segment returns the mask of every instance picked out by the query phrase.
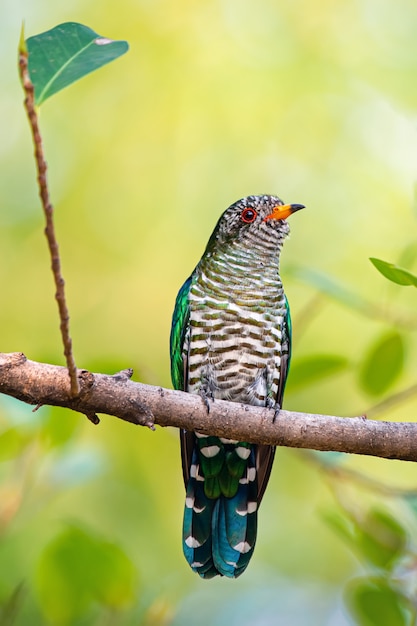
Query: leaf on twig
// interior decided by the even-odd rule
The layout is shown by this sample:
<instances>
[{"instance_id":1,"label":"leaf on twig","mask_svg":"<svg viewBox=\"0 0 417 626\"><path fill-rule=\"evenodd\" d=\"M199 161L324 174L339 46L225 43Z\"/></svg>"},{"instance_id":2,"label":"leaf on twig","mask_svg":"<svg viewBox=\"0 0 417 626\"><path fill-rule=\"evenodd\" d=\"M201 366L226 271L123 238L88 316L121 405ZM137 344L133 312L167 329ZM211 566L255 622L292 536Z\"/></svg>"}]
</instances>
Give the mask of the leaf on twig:
<instances>
[{"instance_id":1,"label":"leaf on twig","mask_svg":"<svg viewBox=\"0 0 417 626\"><path fill-rule=\"evenodd\" d=\"M393 282L399 285L405 286L409 286L411 285L417 287L417 276L416 276L407 270L399 267L392 263L387 262L376 258L371 257L370 260L376 268L384 277Z\"/></svg>"},{"instance_id":2,"label":"leaf on twig","mask_svg":"<svg viewBox=\"0 0 417 626\"><path fill-rule=\"evenodd\" d=\"M288 380L288 389L292 391L302 388L338 373L346 369L349 364L347 359L340 355L322 354L318 354L298 359L291 364L290 373Z\"/></svg>"},{"instance_id":3,"label":"leaf on twig","mask_svg":"<svg viewBox=\"0 0 417 626\"><path fill-rule=\"evenodd\" d=\"M72 525L59 534L44 550L40 558L37 575L37 586L41 607L51 624L73 624L81 615L85 614L91 604L98 604L106 607L111 611L121 610L130 605L134 600L137 589L137 573L132 561L129 557L118 545L111 543L88 530Z\"/></svg>"},{"instance_id":4,"label":"leaf on twig","mask_svg":"<svg viewBox=\"0 0 417 626\"><path fill-rule=\"evenodd\" d=\"M316 269L300 266L292 266L287 271L288 274L308 284L323 293L329 296L340 303L351 308L362 312L368 315L373 309L373 305L357 293L343 284L338 278L337 280L328 274Z\"/></svg>"},{"instance_id":5,"label":"leaf on twig","mask_svg":"<svg viewBox=\"0 0 417 626\"><path fill-rule=\"evenodd\" d=\"M345 599L351 615L355 618L355 622L361 626L373 626L377 624L380 626L406 626L411 623L409 618L409 614L412 609L412 605L406 596L386 579L384 576L375 576L370 578L361 577L351 580L346 590Z\"/></svg>"},{"instance_id":6,"label":"leaf on twig","mask_svg":"<svg viewBox=\"0 0 417 626\"><path fill-rule=\"evenodd\" d=\"M29 57L28 62L30 78L34 86L35 94L35 102L38 107L48 98L77 80L124 54L128 49L127 41L115 41L102 37L91 29L78 23L69 22L57 26L50 30L27 39L26 41Z\"/></svg>"},{"instance_id":7,"label":"leaf on twig","mask_svg":"<svg viewBox=\"0 0 417 626\"><path fill-rule=\"evenodd\" d=\"M403 557L406 551L407 541L407 534L404 528L389 512L374 508L367 513L366 518L360 522L357 520L356 541L356 546L359 551L360 556L376 567L388 571L392 569L399 559Z\"/></svg>"},{"instance_id":8,"label":"leaf on twig","mask_svg":"<svg viewBox=\"0 0 417 626\"><path fill-rule=\"evenodd\" d=\"M364 390L372 395L379 395L385 392L395 381L403 369L405 358L405 348L404 341L401 335L397 331L392 331L388 333L383 333L373 345L365 356L362 366L359 371L359 376L360 382Z\"/></svg>"}]
</instances>

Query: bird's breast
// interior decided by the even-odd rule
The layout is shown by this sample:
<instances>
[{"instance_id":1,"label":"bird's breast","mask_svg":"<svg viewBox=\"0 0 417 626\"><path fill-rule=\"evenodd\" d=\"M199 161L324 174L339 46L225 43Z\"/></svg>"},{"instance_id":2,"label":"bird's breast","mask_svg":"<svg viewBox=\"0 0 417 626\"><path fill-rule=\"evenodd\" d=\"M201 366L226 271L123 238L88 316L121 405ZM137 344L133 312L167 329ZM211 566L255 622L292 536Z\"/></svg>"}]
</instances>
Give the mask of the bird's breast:
<instances>
[{"instance_id":1,"label":"bird's breast","mask_svg":"<svg viewBox=\"0 0 417 626\"><path fill-rule=\"evenodd\" d=\"M282 328L285 312L285 301L281 283L275 279L275 284L269 285L262 284L257 289L245 290L241 288L233 289L231 283L226 290L223 282L217 290L213 288L213 280L205 281L204 278L192 286L189 297L190 311L190 330L188 348L188 391L194 393L203 392L210 397L234 401L261 406L272 405L277 392L280 372Z\"/></svg>"}]
</instances>

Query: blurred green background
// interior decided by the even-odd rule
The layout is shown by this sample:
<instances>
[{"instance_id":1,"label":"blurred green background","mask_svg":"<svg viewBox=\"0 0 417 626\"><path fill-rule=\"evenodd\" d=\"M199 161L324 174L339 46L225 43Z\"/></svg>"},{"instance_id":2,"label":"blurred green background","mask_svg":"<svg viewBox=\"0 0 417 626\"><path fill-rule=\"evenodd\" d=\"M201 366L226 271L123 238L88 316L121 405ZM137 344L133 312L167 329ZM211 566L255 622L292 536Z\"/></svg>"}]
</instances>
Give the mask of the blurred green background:
<instances>
[{"instance_id":1,"label":"blurred green background","mask_svg":"<svg viewBox=\"0 0 417 626\"><path fill-rule=\"evenodd\" d=\"M79 367L110 373L133 366L135 380L170 387L168 348L170 319L177 290L197 262L221 211L246 194L271 193L309 208L291 219L292 235L282 255L282 274L293 312L294 354L285 407L293 410L355 416L415 383L416 291L389 284L367 260L371 255L415 269L417 251L414 190L417 160L416 122L417 6L412 0L311 1L235 0L132 0L57 3L2 0L0 6L1 97L0 102L0 285L0 351L22 351L31 359L63 364L57 312L36 184L31 141L16 70L16 53L22 19L28 37L67 21L82 22L107 38L129 40L130 53L48 100L41 109L41 122L69 304L75 358ZM338 625L358 623L346 607L346 583L365 568L333 528L339 509L360 512L374 502L396 512L411 543L415 530L412 512L342 476L329 475L322 456L284 449L278 452L275 469L261 509L257 547L251 565L241 580L202 581L188 569L181 552L181 527L184 496L176 431L167 429L153 433L104 416L98 428L70 412L44 407L37 411L2 396L0 403L0 600L4 624L67 624ZM344 467L395 489L416 487L415 466L405 463L355 457L340 460ZM412 394L406 403L395 403L383 419L414 420L417 403ZM394 371L380 390L366 378L381 360L381 371ZM401 346L393 358L384 339L394 334ZM329 376L308 378L327 359ZM386 349L375 365L373 348L382 344Z\"/></svg>"}]
</instances>

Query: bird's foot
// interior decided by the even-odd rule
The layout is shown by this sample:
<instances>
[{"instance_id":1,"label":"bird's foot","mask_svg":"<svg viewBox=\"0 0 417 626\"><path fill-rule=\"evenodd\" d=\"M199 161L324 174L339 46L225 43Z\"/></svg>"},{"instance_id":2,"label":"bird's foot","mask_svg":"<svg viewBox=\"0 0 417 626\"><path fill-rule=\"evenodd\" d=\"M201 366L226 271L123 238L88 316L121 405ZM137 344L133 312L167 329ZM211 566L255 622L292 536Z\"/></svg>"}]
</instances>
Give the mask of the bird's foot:
<instances>
[{"instance_id":1,"label":"bird's foot","mask_svg":"<svg viewBox=\"0 0 417 626\"><path fill-rule=\"evenodd\" d=\"M200 388L199 393L207 410L207 413L210 413L210 401L214 403L214 398L212 394L208 393L202 388Z\"/></svg>"},{"instance_id":2,"label":"bird's foot","mask_svg":"<svg viewBox=\"0 0 417 626\"><path fill-rule=\"evenodd\" d=\"M274 424L281 410L281 408L279 404L278 404L273 407L274 413L273 422Z\"/></svg>"}]
</instances>

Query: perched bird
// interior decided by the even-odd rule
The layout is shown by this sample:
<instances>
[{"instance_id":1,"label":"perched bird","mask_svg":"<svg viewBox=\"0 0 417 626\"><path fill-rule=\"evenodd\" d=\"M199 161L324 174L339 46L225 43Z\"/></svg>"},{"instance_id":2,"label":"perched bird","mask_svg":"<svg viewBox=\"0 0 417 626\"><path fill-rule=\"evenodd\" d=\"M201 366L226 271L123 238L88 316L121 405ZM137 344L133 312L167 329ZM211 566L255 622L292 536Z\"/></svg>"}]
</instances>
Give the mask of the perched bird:
<instances>
[{"instance_id":1,"label":"perched bird","mask_svg":"<svg viewBox=\"0 0 417 626\"><path fill-rule=\"evenodd\" d=\"M289 232L287 217L305 206L298 204L285 204L277 196L261 195L243 198L230 206L219 219L200 261L178 293L173 316L170 343L172 380L174 388L201 395L206 404L219 399L280 410L291 354L291 324L289 308L279 273L280 250ZM192 569L205 579L219 575L235 578L244 572L253 553L257 530L257 512L269 479L275 451L274 446L258 445L185 431L180 432L183 474L186 490L183 530L183 548L185 556Z\"/></svg>"}]
</instances>

